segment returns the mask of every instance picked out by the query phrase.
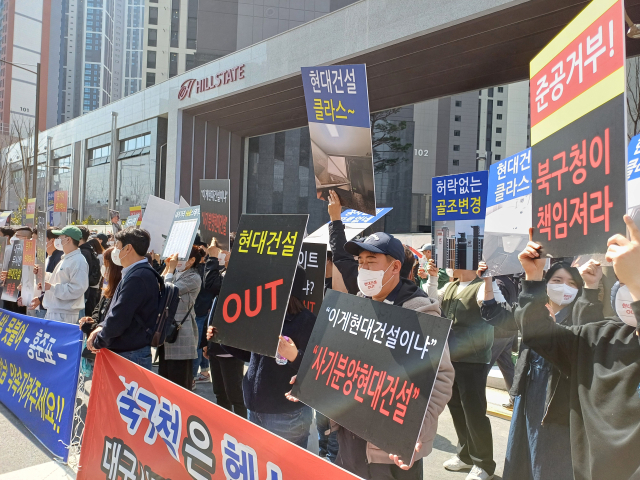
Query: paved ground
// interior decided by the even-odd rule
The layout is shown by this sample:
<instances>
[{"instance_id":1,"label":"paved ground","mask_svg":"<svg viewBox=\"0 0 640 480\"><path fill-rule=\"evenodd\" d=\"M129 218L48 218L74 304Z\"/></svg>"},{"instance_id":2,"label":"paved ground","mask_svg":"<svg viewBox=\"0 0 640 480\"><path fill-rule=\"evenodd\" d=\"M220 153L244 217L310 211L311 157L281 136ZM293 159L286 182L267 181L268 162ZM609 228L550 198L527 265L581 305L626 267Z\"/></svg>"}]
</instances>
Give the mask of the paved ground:
<instances>
[{"instance_id":1,"label":"paved ground","mask_svg":"<svg viewBox=\"0 0 640 480\"><path fill-rule=\"evenodd\" d=\"M0 403L0 480L69 480L75 478L67 468L52 461L51 456L11 412ZM424 480L439 479L464 480L466 473L447 472L442 467L442 463L455 454L457 441L452 421L449 413L446 409L440 418L438 432L431 455L424 460ZM501 479L509 426L509 421L500 418L490 417L493 429L494 457L498 464L495 480ZM196 393L211 401L215 401L211 384L198 384ZM487 395L490 401L497 402L504 401L507 397L505 392L489 389ZM312 425L309 450L317 453L317 439L315 425Z\"/></svg>"}]
</instances>

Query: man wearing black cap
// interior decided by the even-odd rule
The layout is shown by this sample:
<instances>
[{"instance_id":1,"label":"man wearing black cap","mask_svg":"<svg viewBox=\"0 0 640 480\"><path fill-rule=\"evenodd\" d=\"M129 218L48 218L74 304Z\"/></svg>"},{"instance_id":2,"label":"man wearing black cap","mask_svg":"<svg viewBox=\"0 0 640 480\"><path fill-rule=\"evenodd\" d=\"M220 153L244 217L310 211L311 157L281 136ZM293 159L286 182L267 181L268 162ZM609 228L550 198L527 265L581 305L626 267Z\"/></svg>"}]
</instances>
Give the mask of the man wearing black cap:
<instances>
[{"instance_id":1,"label":"man wearing black cap","mask_svg":"<svg viewBox=\"0 0 640 480\"><path fill-rule=\"evenodd\" d=\"M406 464L395 455L385 452L342 427L338 429L339 452L336 463L353 473L367 479L378 480L393 478L414 479L422 479L423 458L431 452L437 428L438 417L444 409L451 396L454 375L447 347L445 349L421 431L413 464ZM359 290L358 295L402 307L439 316L440 310L437 301L430 298L410 280L400 277L400 272L405 256L403 244L391 235L384 233L374 233L362 241L349 241L343 247L348 254L358 258L358 266L356 282Z\"/></svg>"}]
</instances>

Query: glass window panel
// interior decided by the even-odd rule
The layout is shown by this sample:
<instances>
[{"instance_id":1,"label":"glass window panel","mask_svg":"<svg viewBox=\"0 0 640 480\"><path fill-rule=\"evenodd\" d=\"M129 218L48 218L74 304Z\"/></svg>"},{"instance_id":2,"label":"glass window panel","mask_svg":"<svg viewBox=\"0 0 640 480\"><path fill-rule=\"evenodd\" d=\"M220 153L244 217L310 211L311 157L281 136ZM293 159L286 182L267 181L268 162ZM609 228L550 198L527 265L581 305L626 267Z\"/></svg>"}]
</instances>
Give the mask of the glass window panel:
<instances>
[{"instance_id":1,"label":"glass window panel","mask_svg":"<svg viewBox=\"0 0 640 480\"><path fill-rule=\"evenodd\" d=\"M120 160L118 162L118 182L116 202L117 208L121 211L127 212L129 207L134 206L141 206L145 208L149 195L155 195L156 167L156 161L147 154Z\"/></svg>"},{"instance_id":2,"label":"glass window panel","mask_svg":"<svg viewBox=\"0 0 640 480\"><path fill-rule=\"evenodd\" d=\"M108 217L109 182L110 172L110 161L100 165L89 167L86 171L86 182L84 204L84 216L85 220L90 215L95 219L107 221Z\"/></svg>"}]
</instances>

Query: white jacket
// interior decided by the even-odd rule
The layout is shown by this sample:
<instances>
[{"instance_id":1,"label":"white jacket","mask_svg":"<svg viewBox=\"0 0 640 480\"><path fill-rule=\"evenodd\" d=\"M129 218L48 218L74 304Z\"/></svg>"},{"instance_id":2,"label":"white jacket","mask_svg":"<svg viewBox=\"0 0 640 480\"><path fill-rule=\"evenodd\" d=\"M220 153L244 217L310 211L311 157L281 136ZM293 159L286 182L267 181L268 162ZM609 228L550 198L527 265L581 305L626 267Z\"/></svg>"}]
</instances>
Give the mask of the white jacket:
<instances>
[{"instance_id":1,"label":"white jacket","mask_svg":"<svg viewBox=\"0 0 640 480\"><path fill-rule=\"evenodd\" d=\"M85 307L85 292L89 286L88 273L89 268L87 262L79 249L67 254L63 255L59 263L57 264L48 281L51 285L50 290L46 291L43 300L43 307L52 313L77 314ZM84 312L89 316L94 312Z\"/></svg>"}]
</instances>

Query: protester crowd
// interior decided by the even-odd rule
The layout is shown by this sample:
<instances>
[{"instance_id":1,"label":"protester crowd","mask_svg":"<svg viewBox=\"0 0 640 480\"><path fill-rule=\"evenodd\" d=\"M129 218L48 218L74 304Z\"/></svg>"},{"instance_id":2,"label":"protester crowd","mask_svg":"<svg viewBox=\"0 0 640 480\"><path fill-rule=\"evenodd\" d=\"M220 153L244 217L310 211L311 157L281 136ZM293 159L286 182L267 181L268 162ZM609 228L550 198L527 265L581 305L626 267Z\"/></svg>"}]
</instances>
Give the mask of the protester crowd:
<instances>
[{"instance_id":1,"label":"protester crowd","mask_svg":"<svg viewBox=\"0 0 640 480\"><path fill-rule=\"evenodd\" d=\"M448 406L458 439L457 453L443 464L444 470L468 472L466 480L492 479L496 468L485 390L490 369L497 361L512 397L505 407L513 409L503 479L531 480L637 478L640 472L636 449L640 434L640 350L636 319L640 312L640 232L629 217L625 217L631 239L617 235L609 240L607 260L612 262L619 283L613 291L612 305L615 310L615 295L630 295L634 315L620 312L613 318L604 318L601 290L602 267L592 259L578 269L561 260L548 267L532 241L519 256L525 276L483 277L486 265L481 262L477 271L436 269L430 244L419 249L421 260L395 237L381 232L347 242L339 197L331 191L328 208L330 219L325 289L333 287L334 274L339 274L348 293L452 320L452 325L412 461L381 449L315 411L320 456L365 479L422 479L424 458L431 453L441 413ZM37 286L35 297L4 303L3 309L56 321L78 324L87 339L83 357L92 362L100 349L108 349L151 371L155 362L159 375L185 388L195 390L198 384L211 384L218 405L306 449L315 412L290 394L316 320L302 302L306 271L297 267L275 358L216 343L217 329L207 324L217 304L235 242L235 233L231 233L229 251L222 250L215 239L207 246L197 236L186 261L179 262L177 254L164 259L150 250L150 233L138 227L122 228L117 212L113 212L113 235L91 233L85 226L67 226L42 232L26 226L0 228L0 236L8 237L5 261L17 239L28 240L46 235L45 282ZM162 298L172 313L173 330L158 348L152 348ZM518 351L515 367L511 357L514 351Z\"/></svg>"}]
</instances>

